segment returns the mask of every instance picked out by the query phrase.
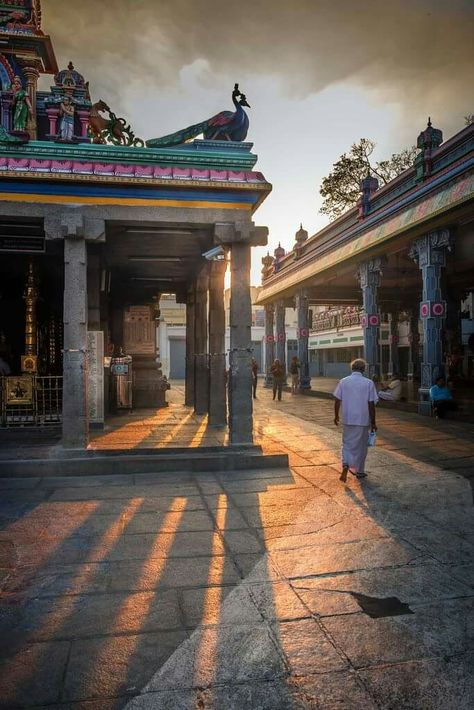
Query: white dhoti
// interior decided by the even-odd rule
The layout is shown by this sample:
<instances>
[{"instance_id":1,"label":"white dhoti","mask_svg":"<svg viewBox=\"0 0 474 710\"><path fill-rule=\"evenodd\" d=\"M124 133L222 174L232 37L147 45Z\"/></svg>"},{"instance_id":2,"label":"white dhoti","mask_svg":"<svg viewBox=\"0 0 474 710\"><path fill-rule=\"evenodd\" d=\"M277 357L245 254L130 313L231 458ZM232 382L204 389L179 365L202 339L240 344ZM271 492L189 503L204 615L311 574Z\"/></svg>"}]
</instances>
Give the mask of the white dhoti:
<instances>
[{"instance_id":1,"label":"white dhoti","mask_svg":"<svg viewBox=\"0 0 474 710\"><path fill-rule=\"evenodd\" d=\"M365 462L368 449L368 442L369 426L349 425L344 425L342 439L342 465L347 466L353 471L357 473L364 472Z\"/></svg>"},{"instance_id":2,"label":"white dhoti","mask_svg":"<svg viewBox=\"0 0 474 710\"><path fill-rule=\"evenodd\" d=\"M379 399L385 400L388 401L397 401L396 397L394 395L391 391L379 391L378 394Z\"/></svg>"}]
</instances>

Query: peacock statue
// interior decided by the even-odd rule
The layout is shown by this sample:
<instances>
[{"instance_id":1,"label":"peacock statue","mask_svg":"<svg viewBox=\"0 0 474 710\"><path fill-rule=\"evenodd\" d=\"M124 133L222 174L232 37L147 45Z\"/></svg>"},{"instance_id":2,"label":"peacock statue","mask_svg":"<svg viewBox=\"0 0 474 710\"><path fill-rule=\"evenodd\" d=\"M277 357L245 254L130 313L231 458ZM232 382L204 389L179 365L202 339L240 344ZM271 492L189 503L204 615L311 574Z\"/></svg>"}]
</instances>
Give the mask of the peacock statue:
<instances>
[{"instance_id":1,"label":"peacock statue","mask_svg":"<svg viewBox=\"0 0 474 710\"><path fill-rule=\"evenodd\" d=\"M171 134L158 138L146 141L147 147L168 147L181 144L201 134L208 140L220 140L241 142L246 139L250 120L242 107L250 107L244 94L240 92L238 84L235 84L232 94L232 100L236 109L235 112L229 111L223 111L208 119Z\"/></svg>"}]
</instances>

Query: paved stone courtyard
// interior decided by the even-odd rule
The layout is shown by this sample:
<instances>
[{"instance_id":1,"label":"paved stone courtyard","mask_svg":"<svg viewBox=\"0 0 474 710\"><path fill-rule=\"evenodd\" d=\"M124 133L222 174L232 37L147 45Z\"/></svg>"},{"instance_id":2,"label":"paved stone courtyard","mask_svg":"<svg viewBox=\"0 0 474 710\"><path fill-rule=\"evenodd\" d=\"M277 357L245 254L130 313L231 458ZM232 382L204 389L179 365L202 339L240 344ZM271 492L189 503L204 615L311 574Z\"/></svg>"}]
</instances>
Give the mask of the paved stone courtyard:
<instances>
[{"instance_id":1,"label":"paved stone courtyard","mask_svg":"<svg viewBox=\"0 0 474 710\"><path fill-rule=\"evenodd\" d=\"M31 707L107 710L112 708L147 709L284 710L309 708L466 709L474 706L474 532L473 509L474 441L472 425L428 419L386 408L378 412L379 437L376 449L369 452L368 479L338 482L340 432L333 426L331 401L285 394L282 403L273 403L268 392L260 388L256 405L255 436L267 452L288 451L291 470L242 471L219 474L155 474L0 480L1 643L0 704L2 708ZM142 421L133 416L101 435L104 446L210 445L222 435L207 428L205 420L183 411L176 386L175 405ZM166 433L158 430L164 416L170 417Z\"/></svg>"}]
</instances>

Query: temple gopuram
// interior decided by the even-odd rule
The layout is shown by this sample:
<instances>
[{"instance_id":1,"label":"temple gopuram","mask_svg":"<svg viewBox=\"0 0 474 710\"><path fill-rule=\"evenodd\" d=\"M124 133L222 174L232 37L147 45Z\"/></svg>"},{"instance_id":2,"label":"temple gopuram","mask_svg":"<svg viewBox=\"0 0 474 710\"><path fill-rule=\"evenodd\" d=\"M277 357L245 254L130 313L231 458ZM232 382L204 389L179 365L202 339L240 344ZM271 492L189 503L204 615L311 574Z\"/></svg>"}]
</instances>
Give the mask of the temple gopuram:
<instances>
[{"instance_id":1,"label":"temple gopuram","mask_svg":"<svg viewBox=\"0 0 474 710\"><path fill-rule=\"evenodd\" d=\"M272 187L255 168L256 158L247 140L247 99L236 84L231 96L234 108L176 133L146 142L135 135L127 120L116 115L104 97L99 97L71 61L59 69L51 40L41 27L41 8L39 0L0 1L0 85L1 115L0 138L0 428L14 430L27 438L33 428L61 428L64 448L87 448L90 426L103 426L109 411L165 407L168 383L161 373L156 330L159 322L161 293L176 294L177 301L186 304L186 404L208 417L209 424L228 425L231 445L252 445L250 247L267 243L267 228L254 226L253 215ZM226 376L224 297L224 273L229 262L231 270L231 342ZM50 91L37 90L39 75L50 75Z\"/></svg>"}]
</instances>

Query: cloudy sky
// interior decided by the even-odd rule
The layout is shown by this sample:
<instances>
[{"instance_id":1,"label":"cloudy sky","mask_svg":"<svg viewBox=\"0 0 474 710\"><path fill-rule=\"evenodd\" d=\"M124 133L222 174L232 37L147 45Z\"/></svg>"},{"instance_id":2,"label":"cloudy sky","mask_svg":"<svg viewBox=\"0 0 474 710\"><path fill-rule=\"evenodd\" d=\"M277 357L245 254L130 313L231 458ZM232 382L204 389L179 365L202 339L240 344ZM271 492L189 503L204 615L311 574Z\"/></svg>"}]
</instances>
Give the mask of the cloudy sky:
<instances>
[{"instance_id":1,"label":"cloudy sky","mask_svg":"<svg viewBox=\"0 0 474 710\"><path fill-rule=\"evenodd\" d=\"M71 60L90 82L92 100L105 99L115 113L129 119L137 134L145 139L160 136L205 119L219 111L232 108L230 94L236 81L251 103L249 136L259 157L258 167L273 185L273 192L256 214L256 222L270 228L269 249L274 249L278 242L291 249L300 221L311 234L326 224L327 218L319 214L319 184L340 154L362 136L376 140L379 159L414 143L429 114L447 138L462 127L464 114L474 113L473 84L474 48L474 0L244 0L233 2L208 0L43 0L43 30L52 35L60 69ZM254 283L259 283L262 251L256 248L252 267Z\"/></svg>"}]
</instances>

